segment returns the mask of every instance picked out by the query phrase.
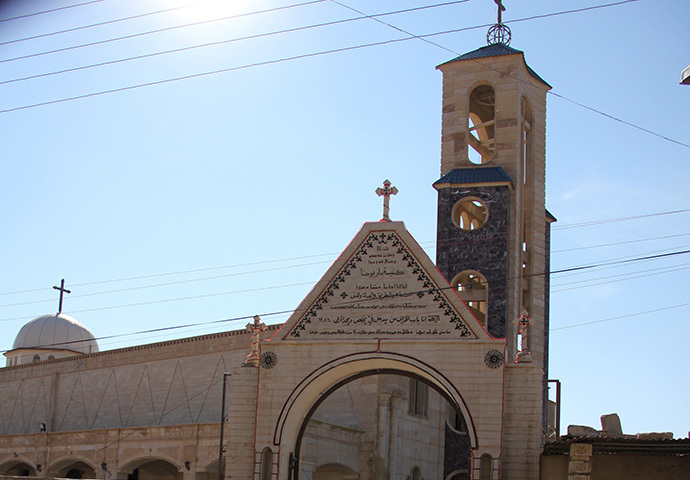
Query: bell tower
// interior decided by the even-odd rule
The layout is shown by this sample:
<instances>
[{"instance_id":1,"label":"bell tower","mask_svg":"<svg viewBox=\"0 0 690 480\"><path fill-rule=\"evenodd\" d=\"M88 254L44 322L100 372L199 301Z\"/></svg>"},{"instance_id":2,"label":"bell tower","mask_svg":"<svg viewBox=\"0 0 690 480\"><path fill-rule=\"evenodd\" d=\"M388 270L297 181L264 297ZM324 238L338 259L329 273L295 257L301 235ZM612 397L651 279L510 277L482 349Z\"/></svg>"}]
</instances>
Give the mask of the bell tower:
<instances>
[{"instance_id":1,"label":"bell tower","mask_svg":"<svg viewBox=\"0 0 690 480\"><path fill-rule=\"evenodd\" d=\"M510 31L500 20L501 2L497 1L500 21L489 30L487 37L488 45L460 56L438 66L443 75L441 178L433 184L438 193L437 266L487 331L494 337L506 339L506 381L504 425L504 478L536 478L531 470L538 469L541 440L546 428L546 384L548 364L548 323L550 223L556 220L545 210L545 142L546 96L551 86L526 64L523 52L510 47ZM527 464L512 463L510 458L526 458ZM528 415L513 413L518 411L533 412Z\"/></svg>"}]
</instances>

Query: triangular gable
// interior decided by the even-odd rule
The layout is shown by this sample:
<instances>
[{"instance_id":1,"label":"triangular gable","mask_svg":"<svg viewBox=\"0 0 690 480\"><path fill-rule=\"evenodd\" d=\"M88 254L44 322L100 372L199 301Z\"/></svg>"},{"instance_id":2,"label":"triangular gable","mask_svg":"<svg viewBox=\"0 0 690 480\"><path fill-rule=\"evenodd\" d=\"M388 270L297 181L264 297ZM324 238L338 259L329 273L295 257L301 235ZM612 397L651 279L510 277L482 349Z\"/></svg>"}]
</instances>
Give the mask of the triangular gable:
<instances>
[{"instance_id":1,"label":"triangular gable","mask_svg":"<svg viewBox=\"0 0 690 480\"><path fill-rule=\"evenodd\" d=\"M345 250L301 303L276 336L285 340L361 340L369 338L452 340L490 338L422 249L405 228L402 222L374 222L365 224Z\"/></svg>"}]
</instances>

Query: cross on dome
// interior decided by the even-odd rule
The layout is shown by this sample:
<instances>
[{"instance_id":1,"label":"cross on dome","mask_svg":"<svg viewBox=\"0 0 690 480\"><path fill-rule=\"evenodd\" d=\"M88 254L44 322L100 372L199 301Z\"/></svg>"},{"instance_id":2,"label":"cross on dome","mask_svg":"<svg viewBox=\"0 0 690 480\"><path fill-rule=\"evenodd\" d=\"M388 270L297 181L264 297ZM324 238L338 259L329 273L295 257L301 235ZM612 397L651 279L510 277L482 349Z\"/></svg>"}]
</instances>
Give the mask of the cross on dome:
<instances>
[{"instance_id":1,"label":"cross on dome","mask_svg":"<svg viewBox=\"0 0 690 480\"><path fill-rule=\"evenodd\" d=\"M389 204L390 196L398 194L398 190L395 186L391 187L391 183L387 178L383 183L383 188L380 187L376 189L376 194L379 196L383 196L383 216L381 220L387 222L391 221L389 215L389 211L390 209Z\"/></svg>"},{"instance_id":2,"label":"cross on dome","mask_svg":"<svg viewBox=\"0 0 690 480\"><path fill-rule=\"evenodd\" d=\"M53 286L53 288L60 291L59 304L58 315L63 312L62 311L63 301L63 297L64 293L71 293L71 290L66 289L64 288L65 282L64 278L63 280L62 278L60 287L57 286Z\"/></svg>"}]
</instances>

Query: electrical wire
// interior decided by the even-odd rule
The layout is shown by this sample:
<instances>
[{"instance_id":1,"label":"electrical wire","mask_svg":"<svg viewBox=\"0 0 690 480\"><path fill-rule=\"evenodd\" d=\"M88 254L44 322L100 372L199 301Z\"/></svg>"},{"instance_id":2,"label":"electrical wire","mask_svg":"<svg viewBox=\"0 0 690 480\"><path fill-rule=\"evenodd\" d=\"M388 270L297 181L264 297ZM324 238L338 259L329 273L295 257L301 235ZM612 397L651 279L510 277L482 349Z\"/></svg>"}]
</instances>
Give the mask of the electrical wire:
<instances>
[{"instance_id":1,"label":"electrical wire","mask_svg":"<svg viewBox=\"0 0 690 480\"><path fill-rule=\"evenodd\" d=\"M631 244L644 242L651 241L674 238L686 236L690 236L690 233L684 233L682 234L667 235L663 236L632 240L595 245L579 247L569 248L570 249L553 250L549 253L553 254L598 248Z\"/></svg>"},{"instance_id":2,"label":"electrical wire","mask_svg":"<svg viewBox=\"0 0 690 480\"><path fill-rule=\"evenodd\" d=\"M604 116L620 123L630 126L639 130L684 147L690 148L690 145L660 134L645 128L581 103L551 91L547 91L547 93ZM515 23L537 19L545 18L566 13L576 13L585 11L637 2L638 0L625 0L619 2L602 5L588 7L550 14L537 15L504 22L502 23ZM384 22L372 17L368 17L377 22L388 26L399 32L409 35L412 38L416 38L430 44L452 53L460 55L460 53L435 42L428 40L425 35L416 35L391 24ZM334 0L329 0L334 3L361 14L363 13L341 2ZM492 67L473 58L474 62L485 67L498 71ZM510 74L506 74L516 80L521 82L524 81ZM505 76L506 72L498 72ZM484 26L492 26L490 24Z\"/></svg>"},{"instance_id":3,"label":"electrical wire","mask_svg":"<svg viewBox=\"0 0 690 480\"><path fill-rule=\"evenodd\" d=\"M198 25L216 21L221 21L271 12L278 10L303 6L326 1L327 0L314 0L316 1L241 14L209 20L191 23L154 30L82 44L46 51L0 60L0 64L68 51L149 35ZM227 43L270 36L284 33L288 33L326 26L336 25L365 19L369 16L344 19L271 32L211 43L191 46L179 49L155 53L138 57L133 57L106 63L89 65L66 71L70 71L95 67L112 63L119 63L134 59L143 58ZM374 16L381 16L393 15L460 3L464 3L471 0L455 0L457 1L382 13ZM62 73L64 71L45 73L44 76ZM25 79L16 79L12 81L20 81Z\"/></svg>"},{"instance_id":4,"label":"electrical wire","mask_svg":"<svg viewBox=\"0 0 690 480\"><path fill-rule=\"evenodd\" d=\"M236 291L216 293L151 301L103 307L99 307L74 311L73 313L79 313L130 307L190 300L194 299L214 297L242 293L248 293L252 292L307 285L314 285L313 281L293 284L272 286ZM547 272L537 273L529 276L543 276L547 273L551 274L555 274L577 270L582 270L604 265L623 264L628 264L634 262L661 258L690 253L690 249L685 251L673 252L665 254L644 256L630 259L626 259L585 266L581 266ZM2 322L25 319L27 317L17 317L0 320ZM453 286L431 289L435 291L439 291L458 288ZM408 292L401 296L413 295L417 293L426 293L427 290L416 292ZM342 302L337 305L346 305L352 302ZM192 326L197 326L197 324L192 324Z\"/></svg>"},{"instance_id":5,"label":"electrical wire","mask_svg":"<svg viewBox=\"0 0 690 480\"><path fill-rule=\"evenodd\" d=\"M684 303L671 306L658 308L656 309L639 312L628 314L597 320L575 324L559 327L549 329L551 332L555 331L569 329L589 325L607 322L615 320L637 316L669 310L684 307L690 306L690 303Z\"/></svg>"},{"instance_id":6,"label":"electrical wire","mask_svg":"<svg viewBox=\"0 0 690 480\"><path fill-rule=\"evenodd\" d=\"M161 273L88 282L73 284L71 288L154 278L220 270L225 269L259 265L323 257L333 257L340 253L326 253L252 262ZM211 277L205 277L197 279L183 280L175 282L162 283L96 293L72 296L72 298L127 291L220 278L276 270L274 269L264 269ZM622 217L565 225L565 228L585 227L607 223L636 220L640 219L688 212L690 209L686 209L642 215ZM641 239L605 244L551 252L552 254L574 250L590 249L616 245L642 242L690 235L690 233L674 235ZM0 292L0 296L40 292L45 291L47 288L38 288L16 291ZM20 303L0 305L0 308L52 301L47 299ZM316 262L275 268L279 269L313 265L331 262L330 261ZM476 242L477 240L441 243L442 246L456 245ZM500 238L504 236L483 237L481 241L493 238ZM667 249L647 253L657 253L667 251ZM421 243L435 243L433 240Z\"/></svg>"},{"instance_id":7,"label":"electrical wire","mask_svg":"<svg viewBox=\"0 0 690 480\"><path fill-rule=\"evenodd\" d=\"M295 60L348 51L363 48L386 45L414 39L424 40L430 37L490 26L492 24L485 24L422 35L414 35L408 32L409 37L346 47L324 51L316 52L260 62L182 76L156 81L85 94L44 102L0 110L1 114L76 100L152 86L189 79L196 78L249 68L280 63ZM555 16L620 5L639 1L641 0L623 0L625 1L589 7L522 18L511 21L513 23ZM690 148L687 144L673 140L674 143ZM445 50L449 49L440 45L436 45ZM659 134L654 134L662 138L667 138ZM391 25L387 24L393 28L404 31ZM614 119L617 117L610 116Z\"/></svg>"},{"instance_id":8,"label":"electrical wire","mask_svg":"<svg viewBox=\"0 0 690 480\"><path fill-rule=\"evenodd\" d=\"M144 330L134 332L97 337L97 341L152 333L165 332L187 328L227 323L251 319L254 315L249 315L213 321L199 322L182 325L170 326ZM639 312L587 322L562 327L552 328L549 330L553 331L606 322L618 319L647 314L686 306L690 305L690 303L686 303L677 305ZM450 287L432 288L417 292L407 292L399 297L411 296L421 292L431 294L438 291L452 289L455 287ZM285 310L259 314L262 318L266 317L296 313L302 309L298 309ZM339 306L370 301L377 301L380 299L358 299L350 301L342 301L331 306ZM82 342L84 340L75 340L52 344L49 346L64 346L69 344ZM41 348L49 345L40 346L39 345L31 348ZM1 354L10 350L0 350Z\"/></svg>"},{"instance_id":9,"label":"electrical wire","mask_svg":"<svg viewBox=\"0 0 690 480\"><path fill-rule=\"evenodd\" d=\"M179 10L198 6L206 1L197 3L164 9L112 20L105 21L52 32L3 42L0 42L0 46L10 44L73 32L96 27L127 21ZM182 25L140 33L134 36L141 36L165 31L210 23L249 16L253 15L315 4L324 2L327 0L315 0L311 1L252 12L195 22ZM132 36L128 36L106 41L108 42L120 40L127 38L132 38ZM73 48L82 48L93 44L86 44Z\"/></svg>"},{"instance_id":10,"label":"electrical wire","mask_svg":"<svg viewBox=\"0 0 690 480\"><path fill-rule=\"evenodd\" d=\"M323 261L319 262L314 262L296 265L291 265L280 267L243 272L239 272L222 275L162 283L112 290L85 294L71 295L69 299L88 297L107 294L120 293L145 289L184 284L195 282L211 280L259 273L263 273L300 267L308 266L321 265L327 263L332 263L329 261ZM28 305L31 304L53 302L54 298L41 300L31 301L0 305L0 308Z\"/></svg>"},{"instance_id":11,"label":"electrical wire","mask_svg":"<svg viewBox=\"0 0 690 480\"><path fill-rule=\"evenodd\" d=\"M8 84L78 71L137 60L186 51L213 46L217 46L242 41L301 31L310 29L337 25L369 18L368 16L345 19L298 27L251 35L218 41L184 47L124 58L103 62L43 73L1 81L0 85ZM434 5L378 14L377 16L382 16L398 14L413 11L447 5L447 3ZM64 49L50 51L45 53L52 53L66 50ZM470 0L460 0L451 3L462 3ZM88 45L95 45L103 42L96 42ZM1 63L12 60L0 60ZM24 58L28 57L16 57L15 59Z\"/></svg>"},{"instance_id":12,"label":"electrical wire","mask_svg":"<svg viewBox=\"0 0 690 480\"><path fill-rule=\"evenodd\" d=\"M629 280L633 278L638 278L643 274L645 279L651 276L659 275L684 270L690 269L690 263L685 263L677 265L644 270L600 277L554 284L550 284L550 294L559 293L575 289L585 288L623 281ZM560 288L569 285L580 285L575 287L565 288ZM597 282L600 280L607 280L605 281ZM586 285L581 284L586 283Z\"/></svg>"},{"instance_id":13,"label":"electrical wire","mask_svg":"<svg viewBox=\"0 0 690 480\"><path fill-rule=\"evenodd\" d=\"M0 19L0 23L12 21L20 19L32 17L45 14L74 8L88 5L98 3L105 1L106 0L93 0L77 4L55 8L53 9L26 14L4 19Z\"/></svg>"},{"instance_id":14,"label":"electrical wire","mask_svg":"<svg viewBox=\"0 0 690 480\"><path fill-rule=\"evenodd\" d=\"M72 311L72 313L81 313L95 311L107 310L157 304L176 302L203 298L207 298L246 293L294 287L308 285L313 285L314 281L313 281L260 287L250 289L230 291L231 292L221 292L199 295L183 297L178 297L166 299L134 303L92 308ZM25 319L28 317L14 317L16 318L1 319L0 322L11 321Z\"/></svg>"}]
</instances>

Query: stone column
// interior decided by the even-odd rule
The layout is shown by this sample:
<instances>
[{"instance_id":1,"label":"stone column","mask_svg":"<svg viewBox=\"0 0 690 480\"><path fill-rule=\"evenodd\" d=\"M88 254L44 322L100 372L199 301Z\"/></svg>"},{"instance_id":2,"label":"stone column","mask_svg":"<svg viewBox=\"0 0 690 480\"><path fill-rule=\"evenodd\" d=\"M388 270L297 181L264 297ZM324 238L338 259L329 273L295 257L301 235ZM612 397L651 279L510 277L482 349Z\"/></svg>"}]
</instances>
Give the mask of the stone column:
<instances>
[{"instance_id":1,"label":"stone column","mask_svg":"<svg viewBox=\"0 0 690 480\"><path fill-rule=\"evenodd\" d=\"M570 455L568 480L590 480L591 471L592 444L574 443L570 447Z\"/></svg>"},{"instance_id":2,"label":"stone column","mask_svg":"<svg viewBox=\"0 0 690 480\"><path fill-rule=\"evenodd\" d=\"M399 424L399 419L402 413L403 403L403 398L396 396L392 396L390 400L390 442L388 456L388 461L389 477L391 480L396 478L397 467L396 463L397 455L397 444Z\"/></svg>"},{"instance_id":3,"label":"stone column","mask_svg":"<svg viewBox=\"0 0 690 480\"><path fill-rule=\"evenodd\" d=\"M378 417L377 426L376 449L376 469L375 480L389 480L389 467L388 463L389 457L390 419L390 414L391 410L390 405L391 394L387 393L380 393L378 396Z\"/></svg>"},{"instance_id":4,"label":"stone column","mask_svg":"<svg viewBox=\"0 0 690 480\"><path fill-rule=\"evenodd\" d=\"M258 367L239 367L233 369L228 388L228 401L226 407L228 421L226 427L224 444L226 445L225 458L225 477L230 480L245 480L253 478L254 463L255 423L257 400Z\"/></svg>"}]
</instances>

